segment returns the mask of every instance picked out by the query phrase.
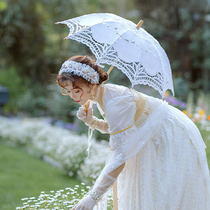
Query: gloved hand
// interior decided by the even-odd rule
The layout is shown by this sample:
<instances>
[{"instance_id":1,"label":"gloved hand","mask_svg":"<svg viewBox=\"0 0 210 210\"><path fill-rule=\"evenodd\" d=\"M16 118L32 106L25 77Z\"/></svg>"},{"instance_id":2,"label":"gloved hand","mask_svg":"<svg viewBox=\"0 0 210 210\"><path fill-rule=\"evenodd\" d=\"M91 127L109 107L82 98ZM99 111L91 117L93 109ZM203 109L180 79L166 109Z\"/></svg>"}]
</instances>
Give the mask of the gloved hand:
<instances>
[{"instance_id":1,"label":"gloved hand","mask_svg":"<svg viewBox=\"0 0 210 210\"><path fill-rule=\"evenodd\" d=\"M81 200L80 201L77 205L72 208L72 210L92 210L94 207L96 203L96 200L93 199L91 195L88 195Z\"/></svg>"},{"instance_id":2,"label":"gloved hand","mask_svg":"<svg viewBox=\"0 0 210 210\"><path fill-rule=\"evenodd\" d=\"M77 112L77 117L83 121L88 125L91 125L93 121L93 112L92 108L88 108L86 113L85 109L84 111L84 106L81 106Z\"/></svg>"},{"instance_id":3,"label":"gloved hand","mask_svg":"<svg viewBox=\"0 0 210 210\"><path fill-rule=\"evenodd\" d=\"M105 121L97 118L93 116L93 110L92 108L88 108L89 107L89 103L87 108L86 106L86 105L81 106L77 112L77 116L80 120L84 121L86 125L90 127L94 130L95 129L99 130L102 133L109 133L108 130L108 123Z\"/></svg>"},{"instance_id":4,"label":"gloved hand","mask_svg":"<svg viewBox=\"0 0 210 210\"><path fill-rule=\"evenodd\" d=\"M83 198L76 206L71 209L73 210L92 210L96 204L101 198L103 195L112 185L116 180L116 178L114 177L112 177L106 174L107 175L104 175L97 180L93 188L90 192L90 194Z\"/></svg>"}]
</instances>

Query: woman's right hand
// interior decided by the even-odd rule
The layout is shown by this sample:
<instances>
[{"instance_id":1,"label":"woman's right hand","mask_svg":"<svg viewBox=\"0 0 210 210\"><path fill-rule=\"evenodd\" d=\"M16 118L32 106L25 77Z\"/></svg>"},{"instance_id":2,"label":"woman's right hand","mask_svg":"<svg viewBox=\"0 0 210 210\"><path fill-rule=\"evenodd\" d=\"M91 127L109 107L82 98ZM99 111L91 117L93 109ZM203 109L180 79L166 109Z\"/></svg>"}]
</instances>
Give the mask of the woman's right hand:
<instances>
[{"instance_id":1,"label":"woman's right hand","mask_svg":"<svg viewBox=\"0 0 210 210\"><path fill-rule=\"evenodd\" d=\"M93 210L93 209L96 204L96 200L93 199L91 195L88 195L81 200L80 201L77 205L76 203L76 207L75 205L71 210Z\"/></svg>"},{"instance_id":2,"label":"woman's right hand","mask_svg":"<svg viewBox=\"0 0 210 210\"><path fill-rule=\"evenodd\" d=\"M93 121L93 112L92 108L88 108L86 112L84 109L84 106L81 106L77 112L77 116L80 120L84 121L87 125L91 125Z\"/></svg>"}]
</instances>

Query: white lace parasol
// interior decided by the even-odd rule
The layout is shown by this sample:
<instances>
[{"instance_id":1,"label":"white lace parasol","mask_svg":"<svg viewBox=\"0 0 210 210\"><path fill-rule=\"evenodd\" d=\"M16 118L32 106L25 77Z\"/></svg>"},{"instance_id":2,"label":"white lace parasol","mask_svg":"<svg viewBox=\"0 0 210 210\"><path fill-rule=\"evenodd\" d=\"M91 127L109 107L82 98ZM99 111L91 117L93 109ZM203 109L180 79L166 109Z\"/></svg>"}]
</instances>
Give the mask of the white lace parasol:
<instances>
[{"instance_id":1,"label":"white lace parasol","mask_svg":"<svg viewBox=\"0 0 210 210\"><path fill-rule=\"evenodd\" d=\"M149 85L158 91L163 98L166 90L169 89L174 93L170 63L165 52L157 40L142 28L138 29L136 28L136 24L130 21L116 15L107 13L95 13L91 14L85 15L57 23L60 24L66 24L69 28L69 33L66 39L72 39L80 42L88 46L96 57L98 64L106 64L115 66L123 72L130 80L132 84L132 87L137 84Z\"/></svg>"}]
</instances>

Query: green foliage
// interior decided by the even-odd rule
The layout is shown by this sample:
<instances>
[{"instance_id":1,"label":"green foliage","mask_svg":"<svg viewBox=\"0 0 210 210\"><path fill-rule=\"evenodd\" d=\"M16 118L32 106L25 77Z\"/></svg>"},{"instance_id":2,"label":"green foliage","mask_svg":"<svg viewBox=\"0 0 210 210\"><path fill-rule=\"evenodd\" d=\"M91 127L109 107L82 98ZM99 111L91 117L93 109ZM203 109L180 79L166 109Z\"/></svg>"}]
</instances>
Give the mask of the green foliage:
<instances>
[{"instance_id":1,"label":"green foliage","mask_svg":"<svg viewBox=\"0 0 210 210\"><path fill-rule=\"evenodd\" d=\"M0 71L0 85L2 85L8 88L9 92L9 102L5 107L5 112L8 113L17 113L18 109L17 102L18 98L27 90L27 86L28 82L27 79L20 77L14 67L12 67L8 69L4 69Z\"/></svg>"},{"instance_id":2,"label":"green foliage","mask_svg":"<svg viewBox=\"0 0 210 210\"><path fill-rule=\"evenodd\" d=\"M196 123L197 128L198 127L200 131L205 144L206 144L207 147L206 152L207 159L209 168L210 168L210 139L209 130L201 129L202 125L200 123Z\"/></svg>"},{"instance_id":3,"label":"green foliage","mask_svg":"<svg viewBox=\"0 0 210 210\"><path fill-rule=\"evenodd\" d=\"M1 59L5 59L7 68L12 65L16 65L18 72L22 75L29 77L32 82L38 81L42 82L46 82L47 78L48 68L45 57L44 52L45 39L44 37L43 30L41 26L38 14L36 14L35 9L36 1L27 1L21 0L17 1L11 0L7 0L7 5L6 9L0 12L0 49Z\"/></svg>"},{"instance_id":4,"label":"green foliage","mask_svg":"<svg viewBox=\"0 0 210 210\"><path fill-rule=\"evenodd\" d=\"M53 84L49 86L48 87L49 94L47 100L48 114L55 117L60 118L67 121L71 121L71 122L75 121L76 113L77 109L78 111L79 106L77 103L73 102L73 100L67 95L62 95L60 91L61 91L61 89L58 85L54 84Z\"/></svg>"},{"instance_id":5,"label":"green foliage","mask_svg":"<svg viewBox=\"0 0 210 210\"><path fill-rule=\"evenodd\" d=\"M189 87L186 80L182 77L179 77L175 78L173 82L174 82L174 84L175 96L181 100L185 102L186 102L187 97L189 93Z\"/></svg>"},{"instance_id":6,"label":"green foliage","mask_svg":"<svg viewBox=\"0 0 210 210\"><path fill-rule=\"evenodd\" d=\"M72 40L62 40L68 33L68 27L61 25L55 25L54 22L65 20L85 14L96 12L111 12L132 20L137 23L140 18L144 20L143 28L144 28L160 41L161 44L169 56L175 78L174 81L176 96L183 100L187 98L186 95L189 89L195 91L198 89L203 89L207 92L210 88L209 80L210 76L210 29L209 22L205 21L205 16L209 11L201 1L198 5L193 1L189 2L177 1L162 1L157 5L155 1L135 0L130 1L126 0L121 1L113 0L102 1L100 0L40 0L34 1L16 0L0 0L0 67L4 69L8 69L15 65L15 74L27 79L27 88L23 87L15 82L10 97L11 101L5 110L16 112L19 110L27 112L35 116L47 114L70 121L74 120L76 105L71 103L66 97L57 94L56 90L48 91L46 87L50 82L50 73L57 73L64 60L73 55L78 54L91 54L90 50L82 44ZM115 68L110 75L110 82L130 86L130 83L124 74ZM17 99L20 93L22 96L18 101ZM106 66L104 71L108 71L108 66ZM12 92L16 92L14 97ZM132 16L133 12L137 15ZM38 83L45 86L38 85Z\"/></svg>"},{"instance_id":7,"label":"green foliage","mask_svg":"<svg viewBox=\"0 0 210 210\"><path fill-rule=\"evenodd\" d=\"M0 0L0 11L2 11L6 9L7 8L7 4L4 0Z\"/></svg>"},{"instance_id":8,"label":"green foliage","mask_svg":"<svg viewBox=\"0 0 210 210\"><path fill-rule=\"evenodd\" d=\"M37 83L37 84L30 88L28 88L26 92L19 97L18 102L18 110L30 116L36 117L39 116L52 116L56 119L60 119L71 122L74 121L74 120L76 116L76 112L78 108L78 104L77 104L71 100L69 96L65 96L60 93L61 89L58 85L54 84L46 86Z\"/></svg>"},{"instance_id":9,"label":"green foliage","mask_svg":"<svg viewBox=\"0 0 210 210\"><path fill-rule=\"evenodd\" d=\"M210 51L210 27L206 24L203 23L203 24L198 27L191 35L192 42L189 46L189 47L191 50L192 59L192 63L194 68L201 69L200 72L201 75L198 81L199 83L199 87L201 87L206 91L208 91L210 88L209 80L210 76L210 61L209 57Z\"/></svg>"},{"instance_id":10,"label":"green foliage","mask_svg":"<svg viewBox=\"0 0 210 210\"><path fill-rule=\"evenodd\" d=\"M26 92L19 97L18 102L18 110L26 113L30 116L42 116L46 114L47 107L46 100L46 87L43 86L37 83L38 84L33 85L33 87L32 88L28 88Z\"/></svg>"},{"instance_id":11,"label":"green foliage","mask_svg":"<svg viewBox=\"0 0 210 210\"><path fill-rule=\"evenodd\" d=\"M159 40L169 56L172 67L174 77L182 77L188 81L189 89L196 91L201 88L207 92L210 88L210 83L208 82L210 78L210 63L209 59L210 49L210 27L208 18L206 18L210 11L210 7L206 1L202 1L198 2L194 1L164 1L166 0L160 1L158 5L154 0L149 1L141 0L135 0L140 11L141 19L145 20L143 27L147 29L153 36Z\"/></svg>"}]
</instances>

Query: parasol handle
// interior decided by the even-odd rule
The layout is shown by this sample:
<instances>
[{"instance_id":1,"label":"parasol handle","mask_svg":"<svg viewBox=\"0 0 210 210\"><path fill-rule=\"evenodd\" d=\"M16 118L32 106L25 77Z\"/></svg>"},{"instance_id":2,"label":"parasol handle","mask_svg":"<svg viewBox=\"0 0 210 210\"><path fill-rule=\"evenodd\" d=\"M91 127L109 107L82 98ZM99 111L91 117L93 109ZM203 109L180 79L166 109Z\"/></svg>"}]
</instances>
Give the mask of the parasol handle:
<instances>
[{"instance_id":1,"label":"parasol handle","mask_svg":"<svg viewBox=\"0 0 210 210\"><path fill-rule=\"evenodd\" d=\"M114 68L113 64L109 69L107 73L109 75L113 68Z\"/></svg>"},{"instance_id":2,"label":"parasol handle","mask_svg":"<svg viewBox=\"0 0 210 210\"><path fill-rule=\"evenodd\" d=\"M117 181L115 181L113 187L113 210L118 210L118 204L117 191Z\"/></svg>"},{"instance_id":3,"label":"parasol handle","mask_svg":"<svg viewBox=\"0 0 210 210\"><path fill-rule=\"evenodd\" d=\"M138 29L141 27L144 21L142 20L140 20L136 27ZM114 68L113 64L109 69L107 73L109 75L113 68Z\"/></svg>"}]
</instances>

